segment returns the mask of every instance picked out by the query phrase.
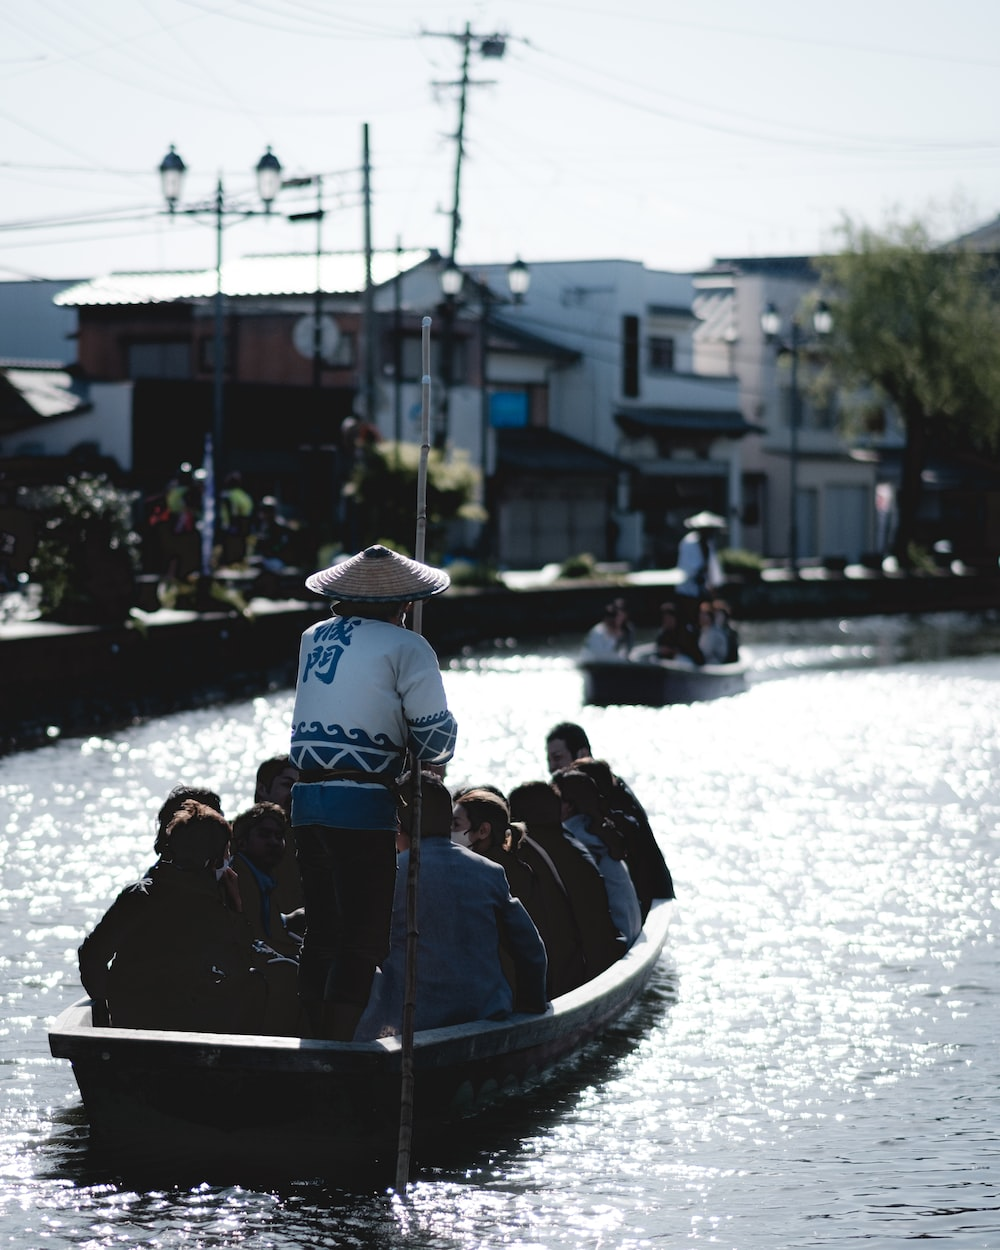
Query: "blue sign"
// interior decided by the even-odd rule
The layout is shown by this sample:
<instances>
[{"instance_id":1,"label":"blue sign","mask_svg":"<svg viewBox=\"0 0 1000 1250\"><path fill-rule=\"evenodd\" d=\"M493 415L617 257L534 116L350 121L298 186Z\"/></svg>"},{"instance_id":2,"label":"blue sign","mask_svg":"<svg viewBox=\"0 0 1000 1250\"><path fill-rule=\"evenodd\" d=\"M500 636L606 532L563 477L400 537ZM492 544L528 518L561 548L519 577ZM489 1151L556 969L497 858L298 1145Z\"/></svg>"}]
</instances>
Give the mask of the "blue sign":
<instances>
[{"instance_id":1,"label":"blue sign","mask_svg":"<svg viewBox=\"0 0 1000 1250\"><path fill-rule=\"evenodd\" d=\"M496 428L519 428L528 426L528 396L526 392L499 392L490 396L489 413L491 427Z\"/></svg>"}]
</instances>

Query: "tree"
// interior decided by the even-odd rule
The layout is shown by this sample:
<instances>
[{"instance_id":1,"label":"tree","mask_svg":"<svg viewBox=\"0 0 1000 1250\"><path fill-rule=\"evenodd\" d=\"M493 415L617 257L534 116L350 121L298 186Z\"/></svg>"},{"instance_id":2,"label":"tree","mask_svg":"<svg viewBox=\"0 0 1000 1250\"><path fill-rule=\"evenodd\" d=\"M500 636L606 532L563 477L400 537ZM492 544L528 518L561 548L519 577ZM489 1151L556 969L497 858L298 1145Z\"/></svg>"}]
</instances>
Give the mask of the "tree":
<instances>
[{"instance_id":1,"label":"tree","mask_svg":"<svg viewBox=\"0 0 1000 1250\"><path fill-rule=\"evenodd\" d=\"M934 244L922 223L891 223L879 231L845 221L841 228L845 246L841 252L817 262L834 325L828 344L828 372L839 387L868 389L879 400L893 403L906 430L894 553L907 563L920 505L922 474L930 447L972 447L980 451L994 451L1000 444L1000 309L995 258L966 250L944 249Z\"/></svg>"},{"instance_id":2,"label":"tree","mask_svg":"<svg viewBox=\"0 0 1000 1250\"><path fill-rule=\"evenodd\" d=\"M416 501L420 448L418 444L382 442L368 448L355 465L350 486L350 500L362 546L384 540L396 549L412 554L416 529ZM472 503L478 476L463 454L455 454L447 461L440 451L431 449L428 458L426 555L430 562L440 562L446 554L449 523L459 519L482 520L482 511Z\"/></svg>"}]
</instances>

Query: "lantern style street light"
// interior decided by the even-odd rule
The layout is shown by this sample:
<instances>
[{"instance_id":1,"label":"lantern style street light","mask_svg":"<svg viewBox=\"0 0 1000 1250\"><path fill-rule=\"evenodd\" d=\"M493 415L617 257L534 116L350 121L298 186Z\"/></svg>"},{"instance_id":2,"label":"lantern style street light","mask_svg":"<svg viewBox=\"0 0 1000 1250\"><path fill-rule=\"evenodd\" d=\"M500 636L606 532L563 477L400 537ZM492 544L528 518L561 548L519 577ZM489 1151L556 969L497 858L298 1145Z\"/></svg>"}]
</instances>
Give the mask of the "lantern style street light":
<instances>
[{"instance_id":1,"label":"lantern style street light","mask_svg":"<svg viewBox=\"0 0 1000 1250\"><path fill-rule=\"evenodd\" d=\"M479 345L480 357L479 362L481 386L480 397L480 463L483 510L488 512L490 401L487 371L490 309L498 299L485 279L477 281L480 307ZM440 274L441 289L445 297L442 377L444 396L442 408L443 426L442 446L447 440L454 343L452 329L455 315L465 283L465 274L451 258L445 265ZM521 305L530 287L531 275L529 267L519 258L507 267L506 275L512 303ZM484 559L490 554L489 523L484 522L482 544Z\"/></svg>"},{"instance_id":2,"label":"lantern style street light","mask_svg":"<svg viewBox=\"0 0 1000 1250\"><path fill-rule=\"evenodd\" d=\"M761 327L766 341L775 345L779 355L789 354L791 365L790 385L789 440L789 516L788 539L788 570L794 576L798 575L799 547L798 506L799 430L801 422L801 397L798 379L799 358L803 347L829 334L833 328L832 314L824 301L819 301L813 310L812 319L813 338L804 338L798 318L794 314L789 320L787 340L781 338L783 324L781 315L772 301L768 303L760 316Z\"/></svg>"},{"instance_id":3,"label":"lantern style street light","mask_svg":"<svg viewBox=\"0 0 1000 1250\"><path fill-rule=\"evenodd\" d=\"M211 553L214 536L216 461L221 465L223 453L224 383L224 298L222 271L224 225L226 218L242 219L254 216L270 216L282 182L282 167L269 145L255 167L258 194L263 207L256 209L227 204L221 177L217 180L214 200L186 207L180 207L187 166L172 144L159 167L162 191L169 215L214 216L216 235L216 288L214 300L213 370L213 403L211 428L206 432L204 468L209 475L202 540L202 575L211 576Z\"/></svg>"}]
</instances>

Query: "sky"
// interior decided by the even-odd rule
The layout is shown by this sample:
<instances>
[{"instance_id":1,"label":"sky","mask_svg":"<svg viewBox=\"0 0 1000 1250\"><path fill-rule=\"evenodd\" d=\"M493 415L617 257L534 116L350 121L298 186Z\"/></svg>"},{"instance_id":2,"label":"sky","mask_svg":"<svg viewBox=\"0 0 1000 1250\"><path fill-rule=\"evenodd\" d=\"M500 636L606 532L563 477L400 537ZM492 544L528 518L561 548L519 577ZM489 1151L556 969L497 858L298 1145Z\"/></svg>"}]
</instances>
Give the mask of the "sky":
<instances>
[{"instance_id":1,"label":"sky","mask_svg":"<svg viewBox=\"0 0 1000 1250\"><path fill-rule=\"evenodd\" d=\"M365 244L363 138L369 136L372 246L450 249L464 30L471 34L456 260L462 264L615 258L680 272L704 269L719 257L812 254L836 247L843 219L873 226L920 217L943 239L997 217L1000 202L1000 4L990 0L846 0L823 4L786 0L720 0L700 6L673 0L513 0L465 4L378 0L0 0L0 280L85 278L111 272L213 267L214 223L210 213L165 214L157 168L172 143L189 168L181 207L195 210L209 202L220 177L226 194L224 256L314 250L317 225L285 218L316 207L314 188L282 191L270 218L240 217L238 209L259 207L252 170L268 144L290 178L323 175L323 248L355 251ZM481 36L504 36L503 57L483 57Z\"/></svg>"}]
</instances>

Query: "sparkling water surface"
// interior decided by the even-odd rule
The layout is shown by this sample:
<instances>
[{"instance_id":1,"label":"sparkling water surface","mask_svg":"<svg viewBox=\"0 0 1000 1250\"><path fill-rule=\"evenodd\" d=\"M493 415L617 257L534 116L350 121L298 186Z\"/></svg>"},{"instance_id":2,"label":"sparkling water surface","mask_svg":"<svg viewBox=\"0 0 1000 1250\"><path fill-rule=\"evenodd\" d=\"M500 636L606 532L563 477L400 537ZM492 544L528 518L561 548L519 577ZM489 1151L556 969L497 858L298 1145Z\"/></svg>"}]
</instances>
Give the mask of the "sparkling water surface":
<instances>
[{"instance_id":1,"label":"sparkling water surface","mask_svg":"<svg viewBox=\"0 0 1000 1250\"><path fill-rule=\"evenodd\" d=\"M972 619L919 627L888 619L863 625L820 623L748 638L753 674L747 693L710 703L662 709L582 707L580 678L564 652L502 650L452 661L445 677L461 740L448 783L491 781L504 787L544 776L544 732L559 719L575 719L646 804L674 876L680 901L666 952L638 1010L589 1053L573 1075L456 1139L447 1160L416 1174L405 1201L304 1180L269 1191L237 1187L141 1188L95 1167L88 1155L86 1122L69 1063L49 1057L46 1030L61 1009L80 995L75 949L118 891L150 863L155 811L179 780L217 787L230 817L250 803L257 761L285 748L291 700L288 691L0 759L0 990L4 1005L0 1100L0 1244L21 1247L275 1247L578 1247L707 1246L729 1248L894 1247L925 1239L968 1250L1000 1248L1000 1026L997 934L1000 786L1000 642Z\"/></svg>"}]
</instances>

